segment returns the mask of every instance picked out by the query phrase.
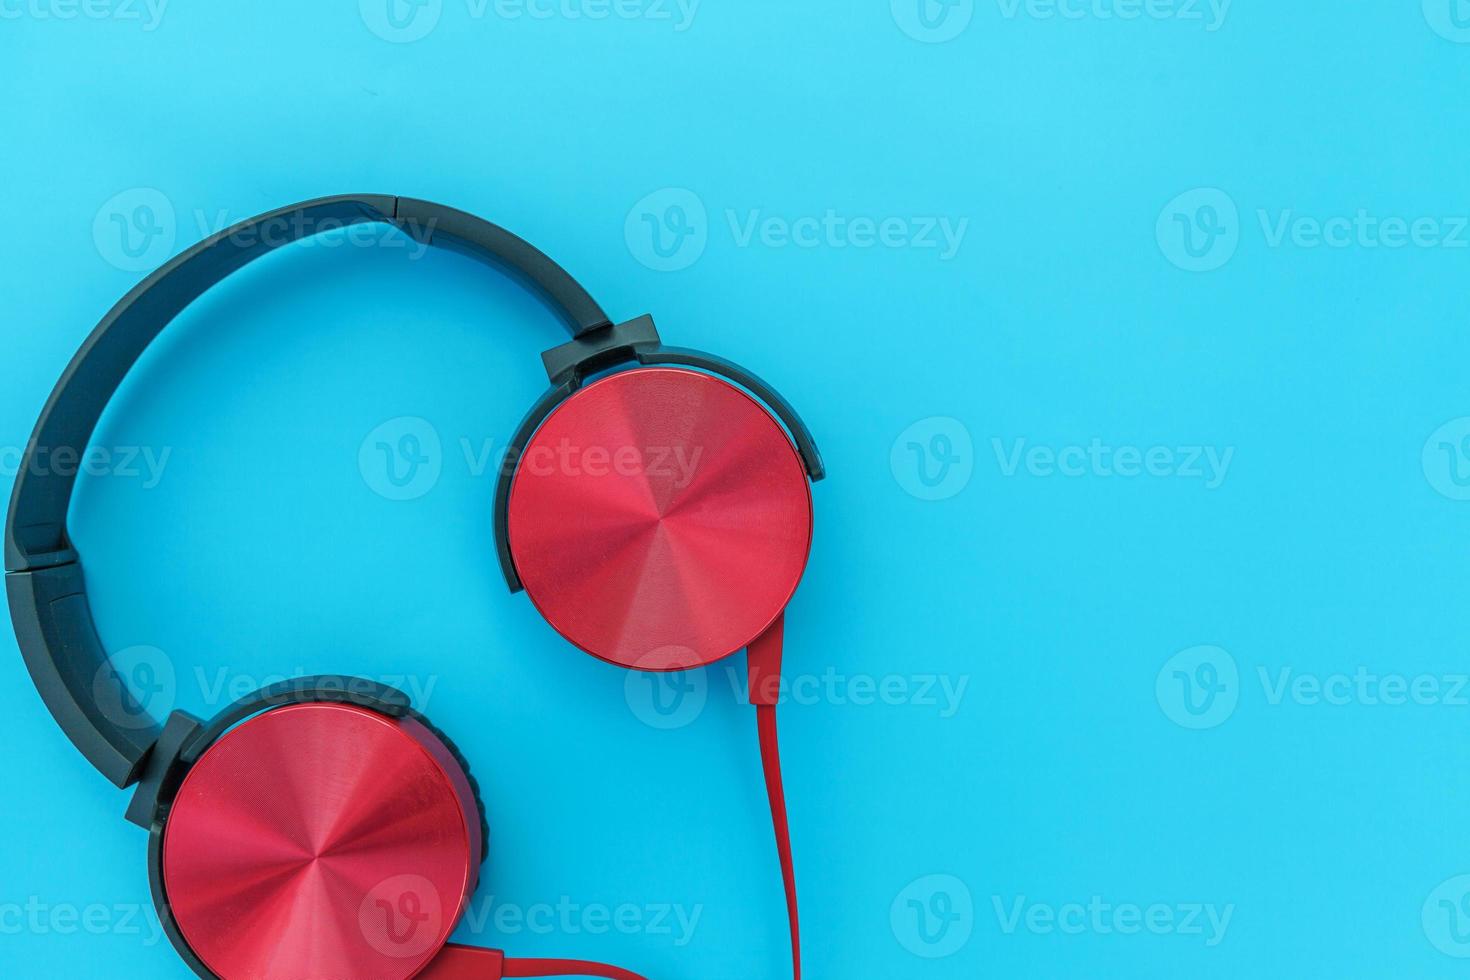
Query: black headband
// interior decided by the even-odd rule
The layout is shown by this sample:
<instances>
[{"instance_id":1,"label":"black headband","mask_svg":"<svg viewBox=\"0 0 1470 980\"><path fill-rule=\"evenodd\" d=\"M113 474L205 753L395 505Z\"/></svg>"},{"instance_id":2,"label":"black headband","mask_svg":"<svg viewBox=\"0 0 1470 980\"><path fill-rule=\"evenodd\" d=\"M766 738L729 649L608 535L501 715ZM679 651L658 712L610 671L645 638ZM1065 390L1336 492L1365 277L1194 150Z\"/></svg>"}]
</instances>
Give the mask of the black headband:
<instances>
[{"instance_id":1,"label":"black headband","mask_svg":"<svg viewBox=\"0 0 1470 980\"><path fill-rule=\"evenodd\" d=\"M110 310L76 353L52 392L31 437L13 489L4 541L7 595L19 643L33 680L58 724L94 767L120 788L132 784L161 731L136 703L126 704L126 718L109 717L94 694L94 685L108 658L97 635L87 599L80 562L66 531L67 516L78 469L32 466L37 453L64 447L83 453L107 404L145 348L176 316L211 287L259 257L289 243L354 223L394 224L421 243L461 252L506 270L535 290L562 319L574 339L612 325L590 294L549 257L510 232L467 213L421 200L379 195L345 195L314 200L252 218L198 243L150 275ZM132 697L120 686L122 700Z\"/></svg>"}]
</instances>

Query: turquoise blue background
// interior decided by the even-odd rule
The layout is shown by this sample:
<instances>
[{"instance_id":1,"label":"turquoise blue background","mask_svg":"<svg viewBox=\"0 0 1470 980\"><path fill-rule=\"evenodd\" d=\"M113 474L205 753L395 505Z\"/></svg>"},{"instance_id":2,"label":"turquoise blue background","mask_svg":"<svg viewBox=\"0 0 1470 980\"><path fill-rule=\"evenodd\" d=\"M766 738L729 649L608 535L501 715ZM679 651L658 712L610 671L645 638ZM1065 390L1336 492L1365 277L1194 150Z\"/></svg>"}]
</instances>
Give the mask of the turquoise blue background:
<instances>
[{"instance_id":1,"label":"turquoise blue background","mask_svg":"<svg viewBox=\"0 0 1470 980\"><path fill-rule=\"evenodd\" d=\"M1258 214L1442 221L1470 214L1470 47L1444 4L1234 3L1225 19L1061 17L998 3L925 8L886 3L703 0L685 29L673 18L513 17L444 0L434 31L402 44L372 2L170 3L159 20L57 15L57 0L31 0L0 17L0 176L12 202L0 254L0 445L22 446L54 380L98 317L136 281L111 222L163 197L177 250L228 220L321 194L361 190L430 197L491 217L550 250L619 318L653 312L665 337L751 365L801 408L827 456L812 564L790 614L788 664L797 674L968 684L958 710L822 696L786 708L782 723L811 978L1463 976L1451 907L1466 893L1470 756L1466 704L1272 703L1259 674L1454 676L1466 670L1470 503L1457 498L1463 420L1440 449L1436 429L1470 415L1469 248L1273 245ZM466 467L459 440L500 445L542 385L536 353L560 339L545 311L493 273L453 255L412 259L404 248L290 248L229 281L167 330L104 419L98 444L171 450L163 480L86 478L72 517L107 646L163 650L183 709L215 711L199 680L341 670L432 685L427 710L467 751L485 788L495 843L480 903L681 906L702 916L687 946L657 932L461 932L518 954L599 957L663 978L778 977L790 967L751 715L716 668L701 713L673 731L646 724L623 673L573 651L502 585L491 547L491 479ZM0 955L9 976L185 977L187 971L133 914L148 905L144 835L120 819L127 799L93 774L53 727L5 638L9 803L0 819ZM1226 478L1007 475L994 446L1232 447ZM1024 902L1234 907L1223 937L1007 931L997 911ZM969 220L959 249L776 245L733 232L759 215ZM363 438L398 417L424 418L444 442L438 484L411 502L384 499L358 467ZM1203 644L1221 648L1236 666L1234 711L1186 728L1170 658ZM681 228L668 187L692 193L693 264L661 272L642 215ZM1201 272L1169 228L1209 237ZM917 466L956 476L930 501Z\"/></svg>"}]
</instances>

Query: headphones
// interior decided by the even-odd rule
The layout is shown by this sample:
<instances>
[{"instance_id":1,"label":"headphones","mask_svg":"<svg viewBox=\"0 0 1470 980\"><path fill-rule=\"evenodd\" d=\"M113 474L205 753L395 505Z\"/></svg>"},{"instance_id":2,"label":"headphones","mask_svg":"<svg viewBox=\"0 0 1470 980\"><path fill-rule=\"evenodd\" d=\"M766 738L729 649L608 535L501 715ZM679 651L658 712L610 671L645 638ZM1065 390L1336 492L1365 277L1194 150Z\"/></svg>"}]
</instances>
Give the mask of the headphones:
<instances>
[{"instance_id":1,"label":"headphones","mask_svg":"<svg viewBox=\"0 0 1470 980\"><path fill-rule=\"evenodd\" d=\"M643 980L617 967L577 961L517 959L448 942L478 883L490 836L478 787L461 752L398 690L358 678L321 675L286 681L242 698L208 722L177 710L161 723L150 717L111 666L90 612L81 561L66 528L77 468L39 467L37 457L65 446L82 455L107 404L147 345L188 305L228 275L285 244L363 222L394 225L421 243L461 252L506 270L534 290L563 321L572 339L541 354L550 385L516 429L496 487L494 528L499 561L511 591L523 591L552 627L574 645L612 664L645 671L687 671L744 649L787 904L794 977L801 978L799 919L777 737L784 613L805 569L813 531L811 486L825 471L805 423L776 391L740 366L708 354L663 345L649 315L615 324L567 272L524 240L476 216L425 201L391 196L347 195L310 201L250 219L194 245L149 276L113 307L71 360L42 411L15 482L4 534L6 586L13 623L30 675L56 722L88 761L118 788L135 787L126 819L149 831L148 863L153 900L170 942L198 976L228 980L456 980L578 975Z\"/></svg>"}]
</instances>

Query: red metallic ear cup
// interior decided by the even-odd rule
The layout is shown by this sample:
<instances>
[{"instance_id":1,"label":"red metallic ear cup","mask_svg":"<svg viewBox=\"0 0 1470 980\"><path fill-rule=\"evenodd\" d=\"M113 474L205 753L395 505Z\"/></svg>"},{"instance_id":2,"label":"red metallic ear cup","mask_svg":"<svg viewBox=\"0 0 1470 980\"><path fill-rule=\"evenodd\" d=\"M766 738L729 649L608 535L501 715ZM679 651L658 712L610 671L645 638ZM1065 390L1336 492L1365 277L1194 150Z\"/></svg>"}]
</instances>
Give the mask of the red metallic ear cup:
<instances>
[{"instance_id":1,"label":"red metallic ear cup","mask_svg":"<svg viewBox=\"0 0 1470 980\"><path fill-rule=\"evenodd\" d=\"M745 646L776 620L796 589L809 555L813 523L810 490L802 463L784 429L768 411L745 392L718 377L685 369L639 368L610 375L574 393L548 416L521 455L508 502L508 540L516 569L533 603L558 632L586 651L614 663L646 670L676 670L710 663Z\"/></svg>"},{"instance_id":2,"label":"red metallic ear cup","mask_svg":"<svg viewBox=\"0 0 1470 980\"><path fill-rule=\"evenodd\" d=\"M406 980L419 972L445 945L474 888L484 843L474 794L466 773L442 741L413 718L397 719L344 704L313 703L284 707L259 715L225 734L189 769L166 819L162 849L162 877L169 906L184 940L209 970L225 980Z\"/></svg>"}]
</instances>

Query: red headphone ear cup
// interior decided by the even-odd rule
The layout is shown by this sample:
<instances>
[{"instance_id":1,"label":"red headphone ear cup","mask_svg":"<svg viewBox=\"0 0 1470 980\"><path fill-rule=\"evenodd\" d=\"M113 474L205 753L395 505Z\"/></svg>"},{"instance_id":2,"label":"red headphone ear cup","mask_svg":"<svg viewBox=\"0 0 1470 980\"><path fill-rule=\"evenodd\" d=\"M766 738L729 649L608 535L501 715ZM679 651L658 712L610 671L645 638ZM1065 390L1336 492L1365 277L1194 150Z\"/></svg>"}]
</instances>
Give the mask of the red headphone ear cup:
<instances>
[{"instance_id":1,"label":"red headphone ear cup","mask_svg":"<svg viewBox=\"0 0 1470 980\"><path fill-rule=\"evenodd\" d=\"M649 670L684 669L709 663L744 647L778 617L799 584L809 553L813 523L810 490L803 465L785 430L770 412L746 392L715 376L685 369L639 368L612 374L572 394L549 415L521 454L511 488L507 514L509 544L518 574L534 604L557 631L585 651L620 665Z\"/></svg>"},{"instance_id":2,"label":"red headphone ear cup","mask_svg":"<svg viewBox=\"0 0 1470 980\"><path fill-rule=\"evenodd\" d=\"M392 718L365 708L335 703L309 703L277 708L246 721L217 740L187 772L164 821L159 874L164 899L183 942L206 969L227 980L296 980L305 976L412 978L444 946L473 892L485 844L475 788L448 743L416 717Z\"/></svg>"}]
</instances>

